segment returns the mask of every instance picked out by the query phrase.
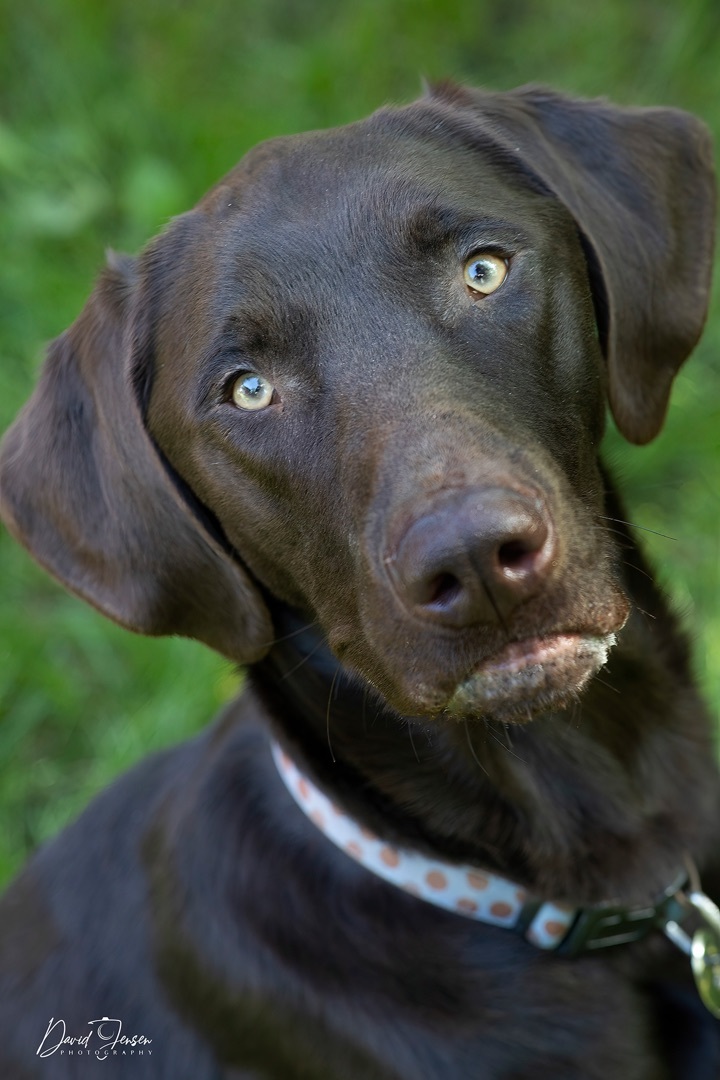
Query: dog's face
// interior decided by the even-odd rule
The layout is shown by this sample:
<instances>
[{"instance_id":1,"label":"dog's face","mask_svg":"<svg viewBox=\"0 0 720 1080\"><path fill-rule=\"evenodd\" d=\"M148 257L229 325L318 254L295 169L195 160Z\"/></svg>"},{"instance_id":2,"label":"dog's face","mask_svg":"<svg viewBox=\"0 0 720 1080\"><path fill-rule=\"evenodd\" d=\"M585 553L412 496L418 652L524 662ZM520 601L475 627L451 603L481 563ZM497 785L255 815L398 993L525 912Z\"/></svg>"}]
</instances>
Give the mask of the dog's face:
<instances>
[{"instance_id":1,"label":"dog's face","mask_svg":"<svg viewBox=\"0 0 720 1080\"><path fill-rule=\"evenodd\" d=\"M396 708L411 715L440 711L462 685L466 709L528 710L574 691L596 665L608 635L621 627L627 612L600 522L603 492L595 461L604 415L603 362L596 336L587 269L574 222L563 206L486 146L472 154L448 152L446 130L435 137L422 110L403 119L381 115L341 131L275 142L256 151L184 223L175 258L187 270L158 323L158 345L147 412L148 429L172 466L216 517L234 549L271 592L317 619L338 657L372 681ZM487 530L508 552L480 551ZM535 554L533 529L548 536Z\"/></svg>"},{"instance_id":2,"label":"dog's face","mask_svg":"<svg viewBox=\"0 0 720 1080\"><path fill-rule=\"evenodd\" d=\"M273 637L259 586L316 621L340 660L373 684L394 708L408 715L485 715L522 720L572 698L601 666L628 613L611 529L606 526L597 451L603 428L607 383L616 420L629 437L643 442L661 426L672 373L695 342L705 311L712 190L704 142L694 121L667 112L663 137L677 141L677 161L662 172L662 191L643 171L658 139L659 116L599 106L531 95L478 96L447 90L404 109L385 111L346 129L270 142L255 150L189 214L176 222L139 260L108 273L80 321L56 347L37 398L5 445L4 512L19 535L55 573L122 623L149 632L186 632L242 660L261 655ZM663 311L656 278L672 270L683 313ZM687 200L688 173L693 175L694 205L682 218L675 186ZM48 491L53 469L63 471L63 491ZM653 281L641 280L651 257Z\"/></svg>"}]
</instances>

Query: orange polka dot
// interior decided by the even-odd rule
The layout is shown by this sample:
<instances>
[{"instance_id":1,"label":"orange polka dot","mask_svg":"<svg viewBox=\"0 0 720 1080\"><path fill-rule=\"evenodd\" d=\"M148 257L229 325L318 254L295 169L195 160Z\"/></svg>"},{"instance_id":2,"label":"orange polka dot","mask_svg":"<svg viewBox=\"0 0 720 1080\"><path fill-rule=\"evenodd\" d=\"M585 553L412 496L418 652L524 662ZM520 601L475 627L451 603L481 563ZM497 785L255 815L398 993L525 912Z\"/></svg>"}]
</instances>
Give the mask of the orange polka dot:
<instances>
[{"instance_id":1,"label":"orange polka dot","mask_svg":"<svg viewBox=\"0 0 720 1080\"><path fill-rule=\"evenodd\" d=\"M400 861L400 856L393 848L385 846L380 850L380 858L384 864L390 867L396 867Z\"/></svg>"},{"instance_id":2,"label":"orange polka dot","mask_svg":"<svg viewBox=\"0 0 720 1080\"><path fill-rule=\"evenodd\" d=\"M323 815L318 811L314 811L309 814L310 820L320 829L324 828L325 823Z\"/></svg>"},{"instance_id":3,"label":"orange polka dot","mask_svg":"<svg viewBox=\"0 0 720 1080\"><path fill-rule=\"evenodd\" d=\"M547 934L552 937L559 937L567 930L567 926L559 921L553 920L548 920L544 925L544 929Z\"/></svg>"},{"instance_id":4,"label":"orange polka dot","mask_svg":"<svg viewBox=\"0 0 720 1080\"><path fill-rule=\"evenodd\" d=\"M427 873L425 877L426 883L432 888L438 890L442 890L446 888L448 883L445 875L440 871L433 870Z\"/></svg>"},{"instance_id":5,"label":"orange polka dot","mask_svg":"<svg viewBox=\"0 0 720 1080\"><path fill-rule=\"evenodd\" d=\"M505 902L496 902L491 905L490 910L491 914L499 918L507 918L513 914L513 909L511 905Z\"/></svg>"},{"instance_id":6,"label":"orange polka dot","mask_svg":"<svg viewBox=\"0 0 720 1080\"><path fill-rule=\"evenodd\" d=\"M483 890L487 888L489 883L487 876L479 872L479 871L468 871L466 878L468 885L472 888L478 890Z\"/></svg>"},{"instance_id":7,"label":"orange polka dot","mask_svg":"<svg viewBox=\"0 0 720 1080\"><path fill-rule=\"evenodd\" d=\"M351 841L346 844L345 849L350 855L356 858L361 858L363 853L360 845L353 841Z\"/></svg>"},{"instance_id":8,"label":"orange polka dot","mask_svg":"<svg viewBox=\"0 0 720 1080\"><path fill-rule=\"evenodd\" d=\"M307 781L303 778L301 778L298 783L297 787L300 797L305 800L308 798L310 793L309 788Z\"/></svg>"},{"instance_id":9,"label":"orange polka dot","mask_svg":"<svg viewBox=\"0 0 720 1080\"><path fill-rule=\"evenodd\" d=\"M365 827L361 825L360 828L361 835L367 840L372 841L376 840L377 838L373 832Z\"/></svg>"},{"instance_id":10,"label":"orange polka dot","mask_svg":"<svg viewBox=\"0 0 720 1080\"><path fill-rule=\"evenodd\" d=\"M478 906L476 902L468 898L460 898L457 902L456 906L458 910L470 913L474 913L478 910Z\"/></svg>"},{"instance_id":11,"label":"orange polka dot","mask_svg":"<svg viewBox=\"0 0 720 1080\"><path fill-rule=\"evenodd\" d=\"M518 904L522 905L526 903L527 899L527 894L524 890L518 889L515 895Z\"/></svg>"}]
</instances>

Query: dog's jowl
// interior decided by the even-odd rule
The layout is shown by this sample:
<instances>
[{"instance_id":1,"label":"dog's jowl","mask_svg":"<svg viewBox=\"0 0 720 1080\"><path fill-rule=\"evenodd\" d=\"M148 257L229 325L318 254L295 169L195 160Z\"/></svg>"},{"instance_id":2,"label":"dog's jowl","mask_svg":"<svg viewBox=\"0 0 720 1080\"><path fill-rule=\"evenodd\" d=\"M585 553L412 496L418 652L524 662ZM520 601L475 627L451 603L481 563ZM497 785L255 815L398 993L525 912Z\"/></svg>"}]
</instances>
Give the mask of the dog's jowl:
<instances>
[{"instance_id":1,"label":"dog's jowl","mask_svg":"<svg viewBox=\"0 0 720 1080\"><path fill-rule=\"evenodd\" d=\"M388 108L344 128L263 143L136 258L113 257L76 322L52 344L36 392L2 443L1 510L8 529L70 590L133 631L194 637L249 669L245 692L202 737L145 762L102 794L74 825L37 853L0 904L0 1073L7 1078L155 1077L170 1080L609 1080L708 1080L720 1076L719 997L712 960L720 945L719 791L710 724L692 680L685 641L655 584L598 453L608 407L626 439L643 444L660 433L674 375L694 347L705 319L712 251L714 187L709 141L702 123L678 110L620 108L534 89L492 94L443 85L408 107Z\"/></svg>"}]
</instances>

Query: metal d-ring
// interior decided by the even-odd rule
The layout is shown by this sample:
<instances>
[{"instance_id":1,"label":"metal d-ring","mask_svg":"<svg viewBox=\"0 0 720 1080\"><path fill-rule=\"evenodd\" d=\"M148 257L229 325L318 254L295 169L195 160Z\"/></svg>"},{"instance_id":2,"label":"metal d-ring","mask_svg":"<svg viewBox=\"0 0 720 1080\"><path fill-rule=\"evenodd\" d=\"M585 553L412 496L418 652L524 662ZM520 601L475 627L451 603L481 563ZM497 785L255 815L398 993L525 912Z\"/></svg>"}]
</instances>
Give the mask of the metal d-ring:
<instances>
[{"instance_id":1,"label":"metal d-ring","mask_svg":"<svg viewBox=\"0 0 720 1080\"><path fill-rule=\"evenodd\" d=\"M720 911L715 903L701 890L696 870L691 876L691 892L679 891L675 896L684 906L692 908L703 924L691 936L675 920L669 920L663 927L664 933L675 945L689 956L698 992L706 1008L716 1017L720 1018Z\"/></svg>"}]
</instances>

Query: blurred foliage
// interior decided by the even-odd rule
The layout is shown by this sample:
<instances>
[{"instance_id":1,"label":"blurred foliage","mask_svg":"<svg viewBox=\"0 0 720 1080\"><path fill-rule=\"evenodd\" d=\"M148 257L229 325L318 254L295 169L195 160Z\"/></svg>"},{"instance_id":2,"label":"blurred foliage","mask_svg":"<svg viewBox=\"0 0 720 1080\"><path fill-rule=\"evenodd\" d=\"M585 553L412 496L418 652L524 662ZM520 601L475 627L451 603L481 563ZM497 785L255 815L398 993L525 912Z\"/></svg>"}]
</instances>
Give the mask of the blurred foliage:
<instances>
[{"instance_id":1,"label":"blurred foliage","mask_svg":"<svg viewBox=\"0 0 720 1080\"><path fill-rule=\"evenodd\" d=\"M350 121L389 101L408 101L418 93L421 78L452 78L501 89L527 82L544 82L581 95L606 95L621 103L672 104L695 111L720 134L720 6L713 0L608 0L602 5L578 5L576 0L473 0L472 5L458 0L125 0L0 0L0 430L5 428L31 389L46 343L77 315L107 247L134 251L173 215L188 207L255 142L273 135ZM123 632L59 589L2 532L0 543L0 879L10 873L27 851L79 810L93 792L143 754L201 727L238 684L229 666L198 645L178 640L144 640ZM707 333L678 385L664 437L646 449L630 449L611 431L608 454L623 479L634 522L675 539L647 534L650 548L697 638L698 668L716 710L720 702L720 487L719 482L720 312L716 296Z\"/></svg>"}]
</instances>

